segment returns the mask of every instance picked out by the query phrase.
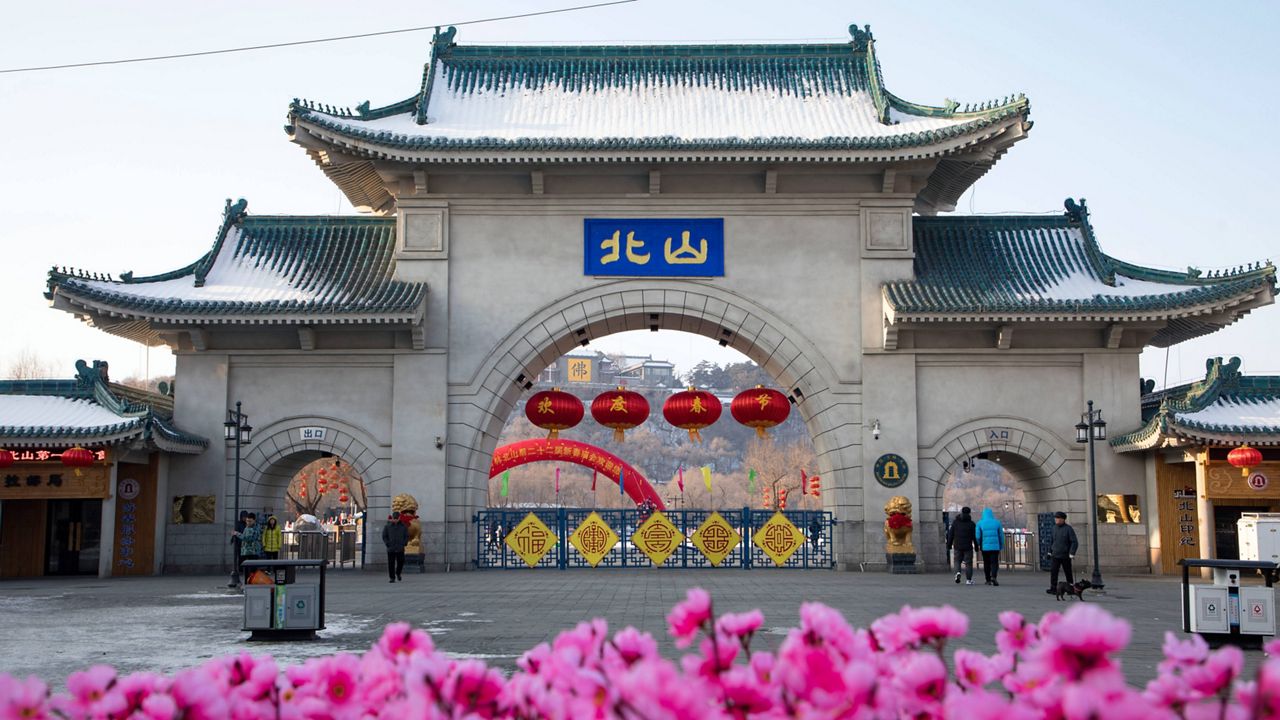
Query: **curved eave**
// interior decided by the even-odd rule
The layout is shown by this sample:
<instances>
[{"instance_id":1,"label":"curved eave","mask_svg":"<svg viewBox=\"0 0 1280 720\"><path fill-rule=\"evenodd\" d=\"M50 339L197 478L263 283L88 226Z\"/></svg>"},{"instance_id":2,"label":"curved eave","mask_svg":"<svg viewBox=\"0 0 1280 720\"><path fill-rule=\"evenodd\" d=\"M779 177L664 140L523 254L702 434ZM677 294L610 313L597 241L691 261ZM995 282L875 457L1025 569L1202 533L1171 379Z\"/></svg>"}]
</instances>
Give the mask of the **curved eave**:
<instances>
[{"instance_id":1,"label":"curved eave","mask_svg":"<svg viewBox=\"0 0 1280 720\"><path fill-rule=\"evenodd\" d=\"M886 319L891 326L912 323L932 324L943 323L1096 322L1134 322L1183 321L1183 325L1175 328L1163 339L1158 335L1153 344L1163 347L1160 343L1166 340L1171 344L1219 329L1235 322L1254 308L1271 303L1274 298L1273 288L1267 283L1262 283L1257 287L1227 298L1205 303L1154 309L1074 308L1065 304L1053 307L963 312L897 310L890 298L887 286L882 289Z\"/></svg>"},{"instance_id":2,"label":"curved eave","mask_svg":"<svg viewBox=\"0 0 1280 720\"><path fill-rule=\"evenodd\" d=\"M51 427L47 428L26 428L0 427L0 446L13 448L22 447L81 446L91 448L119 445L139 440L144 436L145 424L139 421L132 421L109 426L88 429Z\"/></svg>"},{"instance_id":3,"label":"curved eave","mask_svg":"<svg viewBox=\"0 0 1280 720\"><path fill-rule=\"evenodd\" d=\"M1196 426L1162 416L1155 416L1139 430L1111 439L1110 444L1116 452L1134 452L1171 447L1204 446L1229 447L1245 442L1253 446L1280 447L1280 432L1268 431L1252 428L1226 428L1214 426Z\"/></svg>"}]
</instances>

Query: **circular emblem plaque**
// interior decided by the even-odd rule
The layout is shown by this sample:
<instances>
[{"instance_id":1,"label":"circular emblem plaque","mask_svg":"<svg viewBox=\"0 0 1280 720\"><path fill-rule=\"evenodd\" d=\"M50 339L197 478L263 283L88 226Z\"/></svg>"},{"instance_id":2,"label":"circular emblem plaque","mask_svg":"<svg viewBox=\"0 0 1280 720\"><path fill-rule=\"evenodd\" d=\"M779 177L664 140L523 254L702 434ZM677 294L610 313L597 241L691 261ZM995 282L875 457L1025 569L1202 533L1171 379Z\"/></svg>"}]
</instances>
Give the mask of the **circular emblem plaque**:
<instances>
[{"instance_id":1,"label":"circular emblem plaque","mask_svg":"<svg viewBox=\"0 0 1280 720\"><path fill-rule=\"evenodd\" d=\"M874 475L880 484L888 488L895 488L900 486L907 480L909 473L909 467L907 461L899 455L891 453L887 453L878 458L873 468Z\"/></svg>"},{"instance_id":2,"label":"circular emblem plaque","mask_svg":"<svg viewBox=\"0 0 1280 720\"><path fill-rule=\"evenodd\" d=\"M1258 491L1265 490L1269 484L1269 480L1267 476L1260 472L1255 472L1248 478L1248 483L1251 488Z\"/></svg>"},{"instance_id":3,"label":"circular emblem plaque","mask_svg":"<svg viewBox=\"0 0 1280 720\"><path fill-rule=\"evenodd\" d=\"M139 496L141 489L140 483L136 480L131 478L121 478L118 483L118 495L125 500L134 500Z\"/></svg>"}]
</instances>

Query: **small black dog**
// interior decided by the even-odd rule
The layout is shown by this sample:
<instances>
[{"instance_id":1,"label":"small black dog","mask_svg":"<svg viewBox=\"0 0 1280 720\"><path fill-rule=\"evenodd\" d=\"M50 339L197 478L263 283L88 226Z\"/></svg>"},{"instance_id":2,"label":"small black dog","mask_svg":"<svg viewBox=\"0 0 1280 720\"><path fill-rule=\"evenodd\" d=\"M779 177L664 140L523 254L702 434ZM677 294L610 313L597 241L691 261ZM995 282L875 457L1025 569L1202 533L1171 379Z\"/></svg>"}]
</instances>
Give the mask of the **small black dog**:
<instances>
[{"instance_id":1,"label":"small black dog","mask_svg":"<svg viewBox=\"0 0 1280 720\"><path fill-rule=\"evenodd\" d=\"M1074 596L1081 601L1085 601L1081 592L1092 587L1091 581L1079 581L1073 584L1069 584L1066 582L1059 582L1056 589L1055 595L1057 600L1061 601L1070 596Z\"/></svg>"}]
</instances>

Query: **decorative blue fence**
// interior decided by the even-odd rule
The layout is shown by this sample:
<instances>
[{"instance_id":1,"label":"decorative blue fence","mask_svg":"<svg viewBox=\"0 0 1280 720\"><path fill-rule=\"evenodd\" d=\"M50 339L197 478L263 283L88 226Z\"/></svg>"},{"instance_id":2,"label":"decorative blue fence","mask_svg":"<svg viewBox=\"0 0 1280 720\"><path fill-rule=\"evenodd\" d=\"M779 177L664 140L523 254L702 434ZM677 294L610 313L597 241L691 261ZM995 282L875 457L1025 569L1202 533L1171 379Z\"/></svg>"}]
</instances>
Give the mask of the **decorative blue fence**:
<instances>
[{"instance_id":1,"label":"decorative blue fence","mask_svg":"<svg viewBox=\"0 0 1280 720\"><path fill-rule=\"evenodd\" d=\"M654 567L649 558L631 542L632 533L649 516L638 509L539 508L532 512L556 534L558 543L541 558L536 567L565 569L576 568L592 569L590 563L569 541L569 535L593 512L597 512L620 539L599 564L599 568ZM531 511L527 509L492 508L477 513L473 518L476 527L477 567L483 569L521 569L529 567L505 542L507 536ZM834 519L830 511L788 510L782 514L804 534L805 542L785 561L784 568L831 569L835 563L833 552ZM773 517L774 511L744 508L739 510L720 510L720 514L741 536L740 542L716 568L776 568L772 559L752 542L752 534ZM666 516L686 538L662 564L664 568L713 568L712 564L692 542L692 536L713 511L697 509L665 510Z\"/></svg>"}]
</instances>

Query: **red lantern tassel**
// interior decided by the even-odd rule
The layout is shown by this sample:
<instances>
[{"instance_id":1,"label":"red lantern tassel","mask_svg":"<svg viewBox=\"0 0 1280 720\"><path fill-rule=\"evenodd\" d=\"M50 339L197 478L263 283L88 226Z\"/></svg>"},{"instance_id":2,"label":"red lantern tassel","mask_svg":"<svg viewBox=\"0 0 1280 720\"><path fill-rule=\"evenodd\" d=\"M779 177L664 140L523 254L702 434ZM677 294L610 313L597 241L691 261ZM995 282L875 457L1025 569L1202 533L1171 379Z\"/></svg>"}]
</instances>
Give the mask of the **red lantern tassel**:
<instances>
[{"instance_id":1,"label":"red lantern tassel","mask_svg":"<svg viewBox=\"0 0 1280 720\"><path fill-rule=\"evenodd\" d=\"M625 437L625 433L624 429L620 428L615 428L613 437L614 437L615 442L624 442Z\"/></svg>"}]
</instances>

